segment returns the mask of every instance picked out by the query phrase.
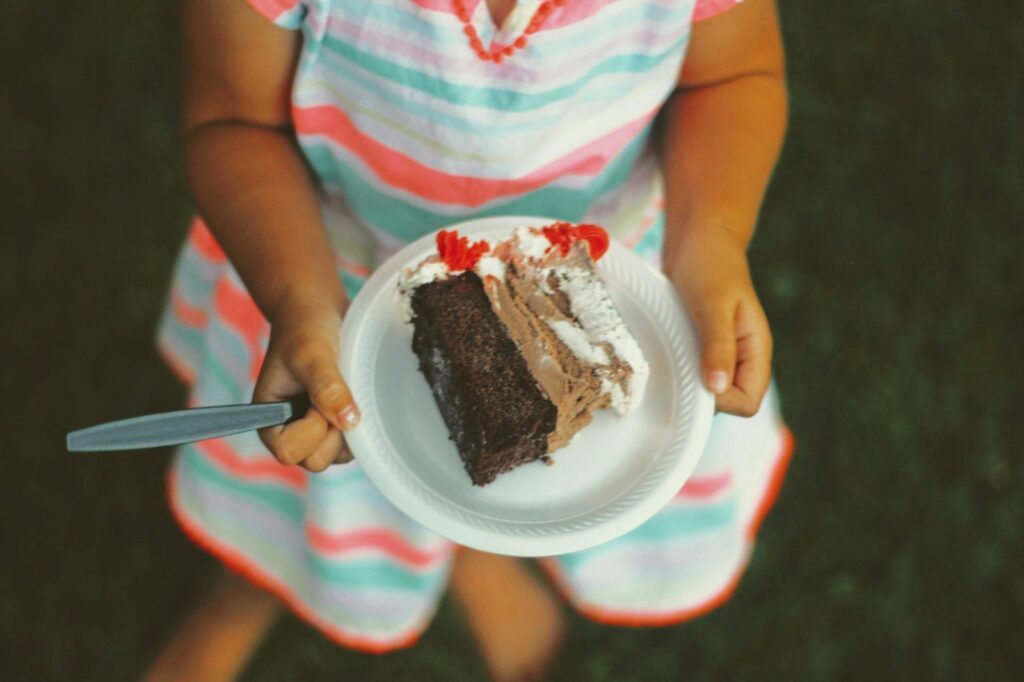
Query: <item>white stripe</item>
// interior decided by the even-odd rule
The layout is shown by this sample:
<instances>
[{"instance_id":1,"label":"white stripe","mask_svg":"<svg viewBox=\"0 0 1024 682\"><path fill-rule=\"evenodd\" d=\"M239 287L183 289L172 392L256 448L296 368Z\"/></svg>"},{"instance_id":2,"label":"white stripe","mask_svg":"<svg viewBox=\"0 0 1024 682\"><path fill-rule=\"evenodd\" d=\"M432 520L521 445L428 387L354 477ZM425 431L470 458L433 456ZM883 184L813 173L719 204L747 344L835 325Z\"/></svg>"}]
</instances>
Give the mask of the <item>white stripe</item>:
<instances>
[{"instance_id":1,"label":"white stripe","mask_svg":"<svg viewBox=\"0 0 1024 682\"><path fill-rule=\"evenodd\" d=\"M405 42L402 38L383 28L371 28L372 21L356 25L346 16L330 19L327 29L329 36L398 66L415 70L436 78L441 77L456 86L497 88L532 94L545 92L577 81L596 65L614 55L634 55L649 56L661 54L688 35L689 18L666 24L649 22L626 26L617 26L613 39L595 38L593 26L571 26L530 36L529 52L519 52L499 65L480 60L467 43L453 47L443 46L441 51L430 51L430 45L418 45L409 54L390 51L381 55L388 48L382 42ZM371 34L363 46L358 43L364 31ZM562 49L565 42L579 47L571 51ZM330 48L321 47L321 52L333 54ZM585 35L577 36L571 34L585 30ZM685 51L685 39L679 53ZM633 73L634 79L644 74Z\"/></svg>"},{"instance_id":2,"label":"white stripe","mask_svg":"<svg viewBox=\"0 0 1024 682\"><path fill-rule=\"evenodd\" d=\"M502 135L488 139L438 126L430 130L440 144L451 149L487 150L487 160L467 158L440 152L431 145L387 123L383 123L353 109L344 102L348 96L321 91L317 95L329 94L326 98L305 93L298 104L303 107L329 105L343 109L364 134L442 173L500 180L523 178L585 147L654 110L665 97L664 81L644 79L631 91L611 102L590 103L574 106L560 105L563 115L560 123L548 129L520 135ZM567 176L560 179L559 185L583 188L594 176L581 176L574 181ZM372 101L380 107L378 116L387 116L384 104L367 93L362 93L367 103ZM364 101L360 94L353 93L353 102ZM495 122L495 130L502 130L502 122ZM333 149L338 144L328 140Z\"/></svg>"},{"instance_id":3,"label":"white stripe","mask_svg":"<svg viewBox=\"0 0 1024 682\"><path fill-rule=\"evenodd\" d=\"M444 124L433 124L428 116L417 116L416 111L433 111L454 122L465 121L471 126L493 130L547 130L557 124L567 109L582 103L595 107L605 106L609 101L627 100L641 85L659 94L651 106L663 100L675 85L683 55L681 51L677 57L664 60L654 69L644 74L620 73L605 74L594 79L572 97L556 99L539 107L524 111L504 111L455 103L427 92L398 84L369 70L358 68L333 53L326 53L303 75L295 90L294 101L300 107L334 102L332 91L341 90L360 101L372 97L384 111L395 109L393 105L369 92L347 74L357 70L359 78L373 83L378 88L407 103L400 113L412 122L421 122L424 128L449 127ZM456 128L450 134L458 134L464 128Z\"/></svg>"},{"instance_id":4,"label":"white stripe","mask_svg":"<svg viewBox=\"0 0 1024 682\"><path fill-rule=\"evenodd\" d=\"M604 608L637 613L665 613L694 607L717 595L745 564L749 550L734 528L711 536L643 545L633 542L602 550L597 555L566 575L576 597L582 601Z\"/></svg>"}]
</instances>

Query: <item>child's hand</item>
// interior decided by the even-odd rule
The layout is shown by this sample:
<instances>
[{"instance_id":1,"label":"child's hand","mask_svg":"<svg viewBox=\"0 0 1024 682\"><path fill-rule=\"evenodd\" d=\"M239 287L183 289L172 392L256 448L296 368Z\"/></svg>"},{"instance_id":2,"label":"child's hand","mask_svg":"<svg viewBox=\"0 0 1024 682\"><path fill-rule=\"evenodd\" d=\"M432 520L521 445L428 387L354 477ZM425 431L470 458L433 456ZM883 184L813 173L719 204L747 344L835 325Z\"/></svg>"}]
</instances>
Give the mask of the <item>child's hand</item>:
<instances>
[{"instance_id":1,"label":"child's hand","mask_svg":"<svg viewBox=\"0 0 1024 682\"><path fill-rule=\"evenodd\" d=\"M771 372L772 339L765 314L753 287L744 249L739 240L727 231L708 228L683 236L677 254L669 269L669 274L694 319L702 344L702 373L705 384L716 396L716 409L740 416L752 416L757 412L769 383Z\"/></svg>"},{"instance_id":2,"label":"child's hand","mask_svg":"<svg viewBox=\"0 0 1024 682\"><path fill-rule=\"evenodd\" d=\"M299 464L311 472L322 472L331 464L351 461L352 457L345 444L342 432L357 425L360 417L349 390L338 369L339 334L343 313L332 306L305 305L285 306L272 322L270 345L255 388L253 402L268 402L285 400L301 393L309 394L312 405L304 416L286 425L260 430L261 439L279 461L289 465Z\"/></svg>"}]
</instances>

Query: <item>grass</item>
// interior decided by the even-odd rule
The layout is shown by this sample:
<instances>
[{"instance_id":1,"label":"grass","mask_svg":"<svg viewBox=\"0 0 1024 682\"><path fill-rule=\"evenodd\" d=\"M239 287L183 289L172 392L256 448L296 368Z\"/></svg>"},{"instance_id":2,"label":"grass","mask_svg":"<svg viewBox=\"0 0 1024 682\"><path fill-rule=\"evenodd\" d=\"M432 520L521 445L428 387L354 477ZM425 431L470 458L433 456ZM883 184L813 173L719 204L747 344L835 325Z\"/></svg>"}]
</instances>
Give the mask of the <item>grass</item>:
<instances>
[{"instance_id":1,"label":"grass","mask_svg":"<svg viewBox=\"0 0 1024 682\"><path fill-rule=\"evenodd\" d=\"M791 132L751 255L777 338L777 374L799 449L777 506L767 520L749 573L728 606L682 627L651 630L616 629L577 619L557 679L603 680L844 679L1017 680L1024 661L1018 642L1024 607L1024 431L1019 426L1024 328L1024 48L1018 36L1024 9L1010 2L782 3L794 98ZM0 53L6 76L0 107L0 181L4 221L0 274L4 311L1 431L9 441L0 464L5 489L0 509L4 556L0 569L0 675L11 680L133 680L179 621L215 566L178 533L163 503L166 452L72 457L62 452L63 433L82 424L181 405L181 391L159 362L150 345L171 265L190 213L175 138L177 51L174 3L7 1L0 8ZM275 630L243 678L247 681L294 679L480 679L483 671L447 601L422 642L411 650L376 658L336 647L292 618Z\"/></svg>"}]
</instances>

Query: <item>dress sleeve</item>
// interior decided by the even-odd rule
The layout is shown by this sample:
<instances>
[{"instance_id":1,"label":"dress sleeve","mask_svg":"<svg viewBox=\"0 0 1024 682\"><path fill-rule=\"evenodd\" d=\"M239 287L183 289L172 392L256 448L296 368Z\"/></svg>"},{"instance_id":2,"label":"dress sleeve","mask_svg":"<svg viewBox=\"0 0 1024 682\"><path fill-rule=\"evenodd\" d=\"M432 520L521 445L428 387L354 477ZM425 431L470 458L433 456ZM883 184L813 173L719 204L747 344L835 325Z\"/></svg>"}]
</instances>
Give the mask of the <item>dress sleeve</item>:
<instances>
[{"instance_id":1,"label":"dress sleeve","mask_svg":"<svg viewBox=\"0 0 1024 682\"><path fill-rule=\"evenodd\" d=\"M692 21L697 22L705 20L716 16L734 7L743 0L697 0L695 6Z\"/></svg>"},{"instance_id":2,"label":"dress sleeve","mask_svg":"<svg viewBox=\"0 0 1024 682\"><path fill-rule=\"evenodd\" d=\"M296 29L300 27L306 11L304 4L301 0L245 0L250 6L262 16L276 25L288 29Z\"/></svg>"}]
</instances>

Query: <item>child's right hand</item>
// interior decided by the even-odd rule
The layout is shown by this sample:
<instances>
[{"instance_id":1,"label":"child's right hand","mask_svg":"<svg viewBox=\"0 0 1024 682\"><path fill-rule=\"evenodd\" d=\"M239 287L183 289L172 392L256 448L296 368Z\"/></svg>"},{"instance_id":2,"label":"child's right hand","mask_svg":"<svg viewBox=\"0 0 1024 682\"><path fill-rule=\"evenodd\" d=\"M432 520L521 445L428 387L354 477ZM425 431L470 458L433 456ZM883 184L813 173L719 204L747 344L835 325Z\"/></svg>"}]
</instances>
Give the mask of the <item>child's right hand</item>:
<instances>
[{"instance_id":1,"label":"child's right hand","mask_svg":"<svg viewBox=\"0 0 1024 682\"><path fill-rule=\"evenodd\" d=\"M269 347L254 390L253 403L283 401L302 393L309 394L312 405L304 416L286 425L264 429L258 432L262 441L279 461L288 465L300 465L312 472L322 472L331 464L351 461L352 457L344 442L343 431L358 425L360 415L337 365L341 323L344 311L332 307L306 304L285 306L272 322Z\"/></svg>"}]
</instances>

